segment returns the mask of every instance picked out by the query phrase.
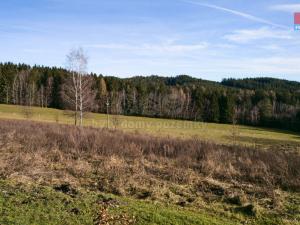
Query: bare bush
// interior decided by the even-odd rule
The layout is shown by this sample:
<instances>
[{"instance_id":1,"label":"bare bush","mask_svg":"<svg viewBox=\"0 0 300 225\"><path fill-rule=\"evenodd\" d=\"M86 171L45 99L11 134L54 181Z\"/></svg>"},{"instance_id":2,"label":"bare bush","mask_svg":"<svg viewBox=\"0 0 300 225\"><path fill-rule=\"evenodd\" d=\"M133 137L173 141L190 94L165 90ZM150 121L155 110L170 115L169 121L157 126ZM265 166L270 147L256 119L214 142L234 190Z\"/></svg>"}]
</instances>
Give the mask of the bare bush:
<instances>
[{"instance_id":1,"label":"bare bush","mask_svg":"<svg viewBox=\"0 0 300 225\"><path fill-rule=\"evenodd\" d=\"M28 120L32 118L33 114L33 112L30 106L22 106L21 111L22 115L23 113L24 118Z\"/></svg>"},{"instance_id":2,"label":"bare bush","mask_svg":"<svg viewBox=\"0 0 300 225\"><path fill-rule=\"evenodd\" d=\"M189 140L179 140L168 138L156 138L145 135L136 135L114 130L87 128L81 129L72 126L47 124L19 121L0 121L0 131L1 151L5 152L12 144L16 154L12 154L6 159L7 154L1 154L2 161L6 160L10 162L0 166L3 173L9 176L8 171L14 171L13 165L23 166L24 168L17 171L31 171L34 164L19 164L18 154L26 154L47 159L51 163L60 163L69 167L73 164L76 171L72 173L76 179L81 176L83 168L89 168L88 171L113 172L114 180L130 176L134 166L138 166L137 174L144 172L149 175L162 179L176 181L183 180L179 177L186 176L186 171L191 171L198 176L207 177L230 182L234 181L255 184L263 186L277 186L300 191L300 153L292 152L276 151L276 149L262 150L238 146L233 147L215 144L195 139ZM49 171L48 164L43 164L36 167ZM54 149L58 156L53 156ZM40 164L37 160L35 164Z\"/></svg>"}]
</instances>

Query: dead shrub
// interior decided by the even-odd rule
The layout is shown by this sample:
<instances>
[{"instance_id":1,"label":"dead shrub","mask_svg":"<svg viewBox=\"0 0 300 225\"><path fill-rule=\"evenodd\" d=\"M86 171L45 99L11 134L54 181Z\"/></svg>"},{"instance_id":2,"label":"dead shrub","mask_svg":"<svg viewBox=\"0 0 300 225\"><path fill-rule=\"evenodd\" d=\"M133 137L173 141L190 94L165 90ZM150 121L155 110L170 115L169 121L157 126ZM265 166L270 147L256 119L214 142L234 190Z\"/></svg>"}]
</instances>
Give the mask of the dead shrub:
<instances>
[{"instance_id":1,"label":"dead shrub","mask_svg":"<svg viewBox=\"0 0 300 225\"><path fill-rule=\"evenodd\" d=\"M132 176L149 178L150 177L166 182L173 182L181 184L192 182L197 177L210 177L221 181L232 182L249 183L269 187L279 187L296 191L300 191L300 155L296 152L286 152L275 149L263 150L240 146L225 146L199 140L195 138L188 140L183 140L168 138L158 138L147 135L127 133L115 130L88 128L79 128L68 125L51 124L23 121L16 121L0 120L0 128L1 152L6 153L0 155L0 161L9 163L0 163L0 171L7 176L17 171L26 173L36 167L51 172L48 164L54 163L59 164L62 170L77 179L86 177L90 173L94 173L98 180L107 180L107 183L113 183L121 188ZM44 158L37 159L32 163L36 154Z\"/></svg>"}]
</instances>

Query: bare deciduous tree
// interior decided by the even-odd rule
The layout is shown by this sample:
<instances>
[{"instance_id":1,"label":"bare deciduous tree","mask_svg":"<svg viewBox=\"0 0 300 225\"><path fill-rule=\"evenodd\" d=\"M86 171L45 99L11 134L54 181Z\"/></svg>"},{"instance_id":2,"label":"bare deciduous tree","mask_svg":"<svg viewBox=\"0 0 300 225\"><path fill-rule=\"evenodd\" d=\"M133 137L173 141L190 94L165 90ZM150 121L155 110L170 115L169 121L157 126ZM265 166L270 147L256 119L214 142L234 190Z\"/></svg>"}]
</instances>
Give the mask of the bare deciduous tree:
<instances>
[{"instance_id":1,"label":"bare deciduous tree","mask_svg":"<svg viewBox=\"0 0 300 225\"><path fill-rule=\"evenodd\" d=\"M30 105L31 101L31 94L33 87L29 85L29 78L30 74L28 73L31 71L27 71L23 70L16 75L13 82L13 102L14 104L25 105Z\"/></svg>"},{"instance_id":2,"label":"bare deciduous tree","mask_svg":"<svg viewBox=\"0 0 300 225\"><path fill-rule=\"evenodd\" d=\"M87 75L86 71L87 65L87 58L82 49L80 47L79 49L75 49L70 52L67 56L68 69L70 70L72 75L65 80L62 90L62 94L63 98L67 104L75 110L75 125L79 124L78 123L78 113L79 117L80 126L82 126L83 120L83 115L84 111L92 109L96 93L93 89L93 85L94 81L93 76Z\"/></svg>"},{"instance_id":3,"label":"bare deciduous tree","mask_svg":"<svg viewBox=\"0 0 300 225\"><path fill-rule=\"evenodd\" d=\"M53 86L53 77L48 77L45 85L42 84L40 87L38 94L39 94L39 102L41 107L46 107L46 108L50 105L51 99L52 90Z\"/></svg>"}]
</instances>

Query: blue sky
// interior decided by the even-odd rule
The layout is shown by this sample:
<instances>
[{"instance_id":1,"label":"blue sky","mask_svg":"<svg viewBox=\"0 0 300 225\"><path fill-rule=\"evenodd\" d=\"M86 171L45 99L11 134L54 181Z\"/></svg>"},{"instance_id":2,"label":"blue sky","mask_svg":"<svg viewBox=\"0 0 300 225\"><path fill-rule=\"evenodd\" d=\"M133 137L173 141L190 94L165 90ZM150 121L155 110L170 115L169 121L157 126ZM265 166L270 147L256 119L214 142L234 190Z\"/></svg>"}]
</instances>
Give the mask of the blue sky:
<instances>
[{"instance_id":1,"label":"blue sky","mask_svg":"<svg viewBox=\"0 0 300 225\"><path fill-rule=\"evenodd\" d=\"M82 46L85 50L89 57L89 71L110 75L125 77L137 75L153 75L172 76L182 74L188 74L200 78L219 81L226 77L238 77L269 76L300 81L300 32L293 31L293 12L300 12L300 2L291 0L192 0L101 0L10 0L0 2L0 61L25 62L23 63L65 67L65 57L71 48Z\"/></svg>"}]
</instances>

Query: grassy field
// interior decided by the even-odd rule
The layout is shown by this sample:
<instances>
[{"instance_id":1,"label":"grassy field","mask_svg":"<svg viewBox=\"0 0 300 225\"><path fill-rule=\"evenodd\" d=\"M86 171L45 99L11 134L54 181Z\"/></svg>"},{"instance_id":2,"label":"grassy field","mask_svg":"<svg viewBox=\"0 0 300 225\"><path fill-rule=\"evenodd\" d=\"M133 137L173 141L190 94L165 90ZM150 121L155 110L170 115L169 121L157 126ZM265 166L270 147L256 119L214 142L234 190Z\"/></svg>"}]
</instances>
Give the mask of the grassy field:
<instances>
[{"instance_id":1,"label":"grassy field","mask_svg":"<svg viewBox=\"0 0 300 225\"><path fill-rule=\"evenodd\" d=\"M62 224L63 220L64 224L77 225L105 224L103 221L98 223L98 219L105 217L108 224L135 224L139 225L150 224L174 224L186 225L191 224L216 225L221 224L226 225L238 223L233 220L217 218L211 215L181 208L173 206L167 206L160 204L155 204L145 201L139 201L127 198L104 194L97 192L89 192L82 190L76 190L75 194L70 192L51 187L32 185L25 185L14 182L0 181L0 216L0 224L33 225L31 224L47 225Z\"/></svg>"},{"instance_id":2,"label":"grassy field","mask_svg":"<svg viewBox=\"0 0 300 225\"><path fill-rule=\"evenodd\" d=\"M200 140L193 140L161 137L159 138L149 135L124 132L118 130L98 129L87 127L81 128L61 124L26 121L21 119L43 119L35 112L29 116L25 109L16 112L16 107L11 107L14 111L11 116L21 120L0 119L0 225L18 224L22 225L31 224L62 224L120 224L124 225L137 224L143 225L150 224L252 224L300 224L300 156L298 152L253 149L242 146L230 146L204 142Z\"/></svg>"},{"instance_id":3,"label":"grassy field","mask_svg":"<svg viewBox=\"0 0 300 225\"><path fill-rule=\"evenodd\" d=\"M233 144L233 134L235 133L237 144L263 147L267 147L276 145L283 149L300 150L300 134L285 131L261 128L245 126L237 126L233 127L232 125L207 123L165 119L161 119L140 117L117 116L109 115L108 120L108 126L110 127L132 132L148 133L157 136L168 136L182 138L187 138L198 137L202 139L219 143L229 144ZM60 110L34 107L28 108L19 106L7 105L0 105L0 118L7 119L28 119L36 121L51 122L66 124L73 124L72 112ZM103 127L107 127L107 115L101 114L89 113L85 115L84 126Z\"/></svg>"},{"instance_id":4,"label":"grassy field","mask_svg":"<svg viewBox=\"0 0 300 225\"><path fill-rule=\"evenodd\" d=\"M61 225L63 220L65 225L90 225L94 224L99 225L105 224L118 225L156 225L193 225L234 225L243 224L262 225L299 224L295 219L295 223L284 221L277 215L262 215L255 218L241 214L236 216L230 212L220 214L212 209L202 210L158 203L154 203L150 201L146 201L123 197L81 189L64 190L59 187L44 186L33 184L25 184L15 181L8 181L0 180L0 224L29 225ZM300 207L294 204L294 208Z\"/></svg>"}]
</instances>

